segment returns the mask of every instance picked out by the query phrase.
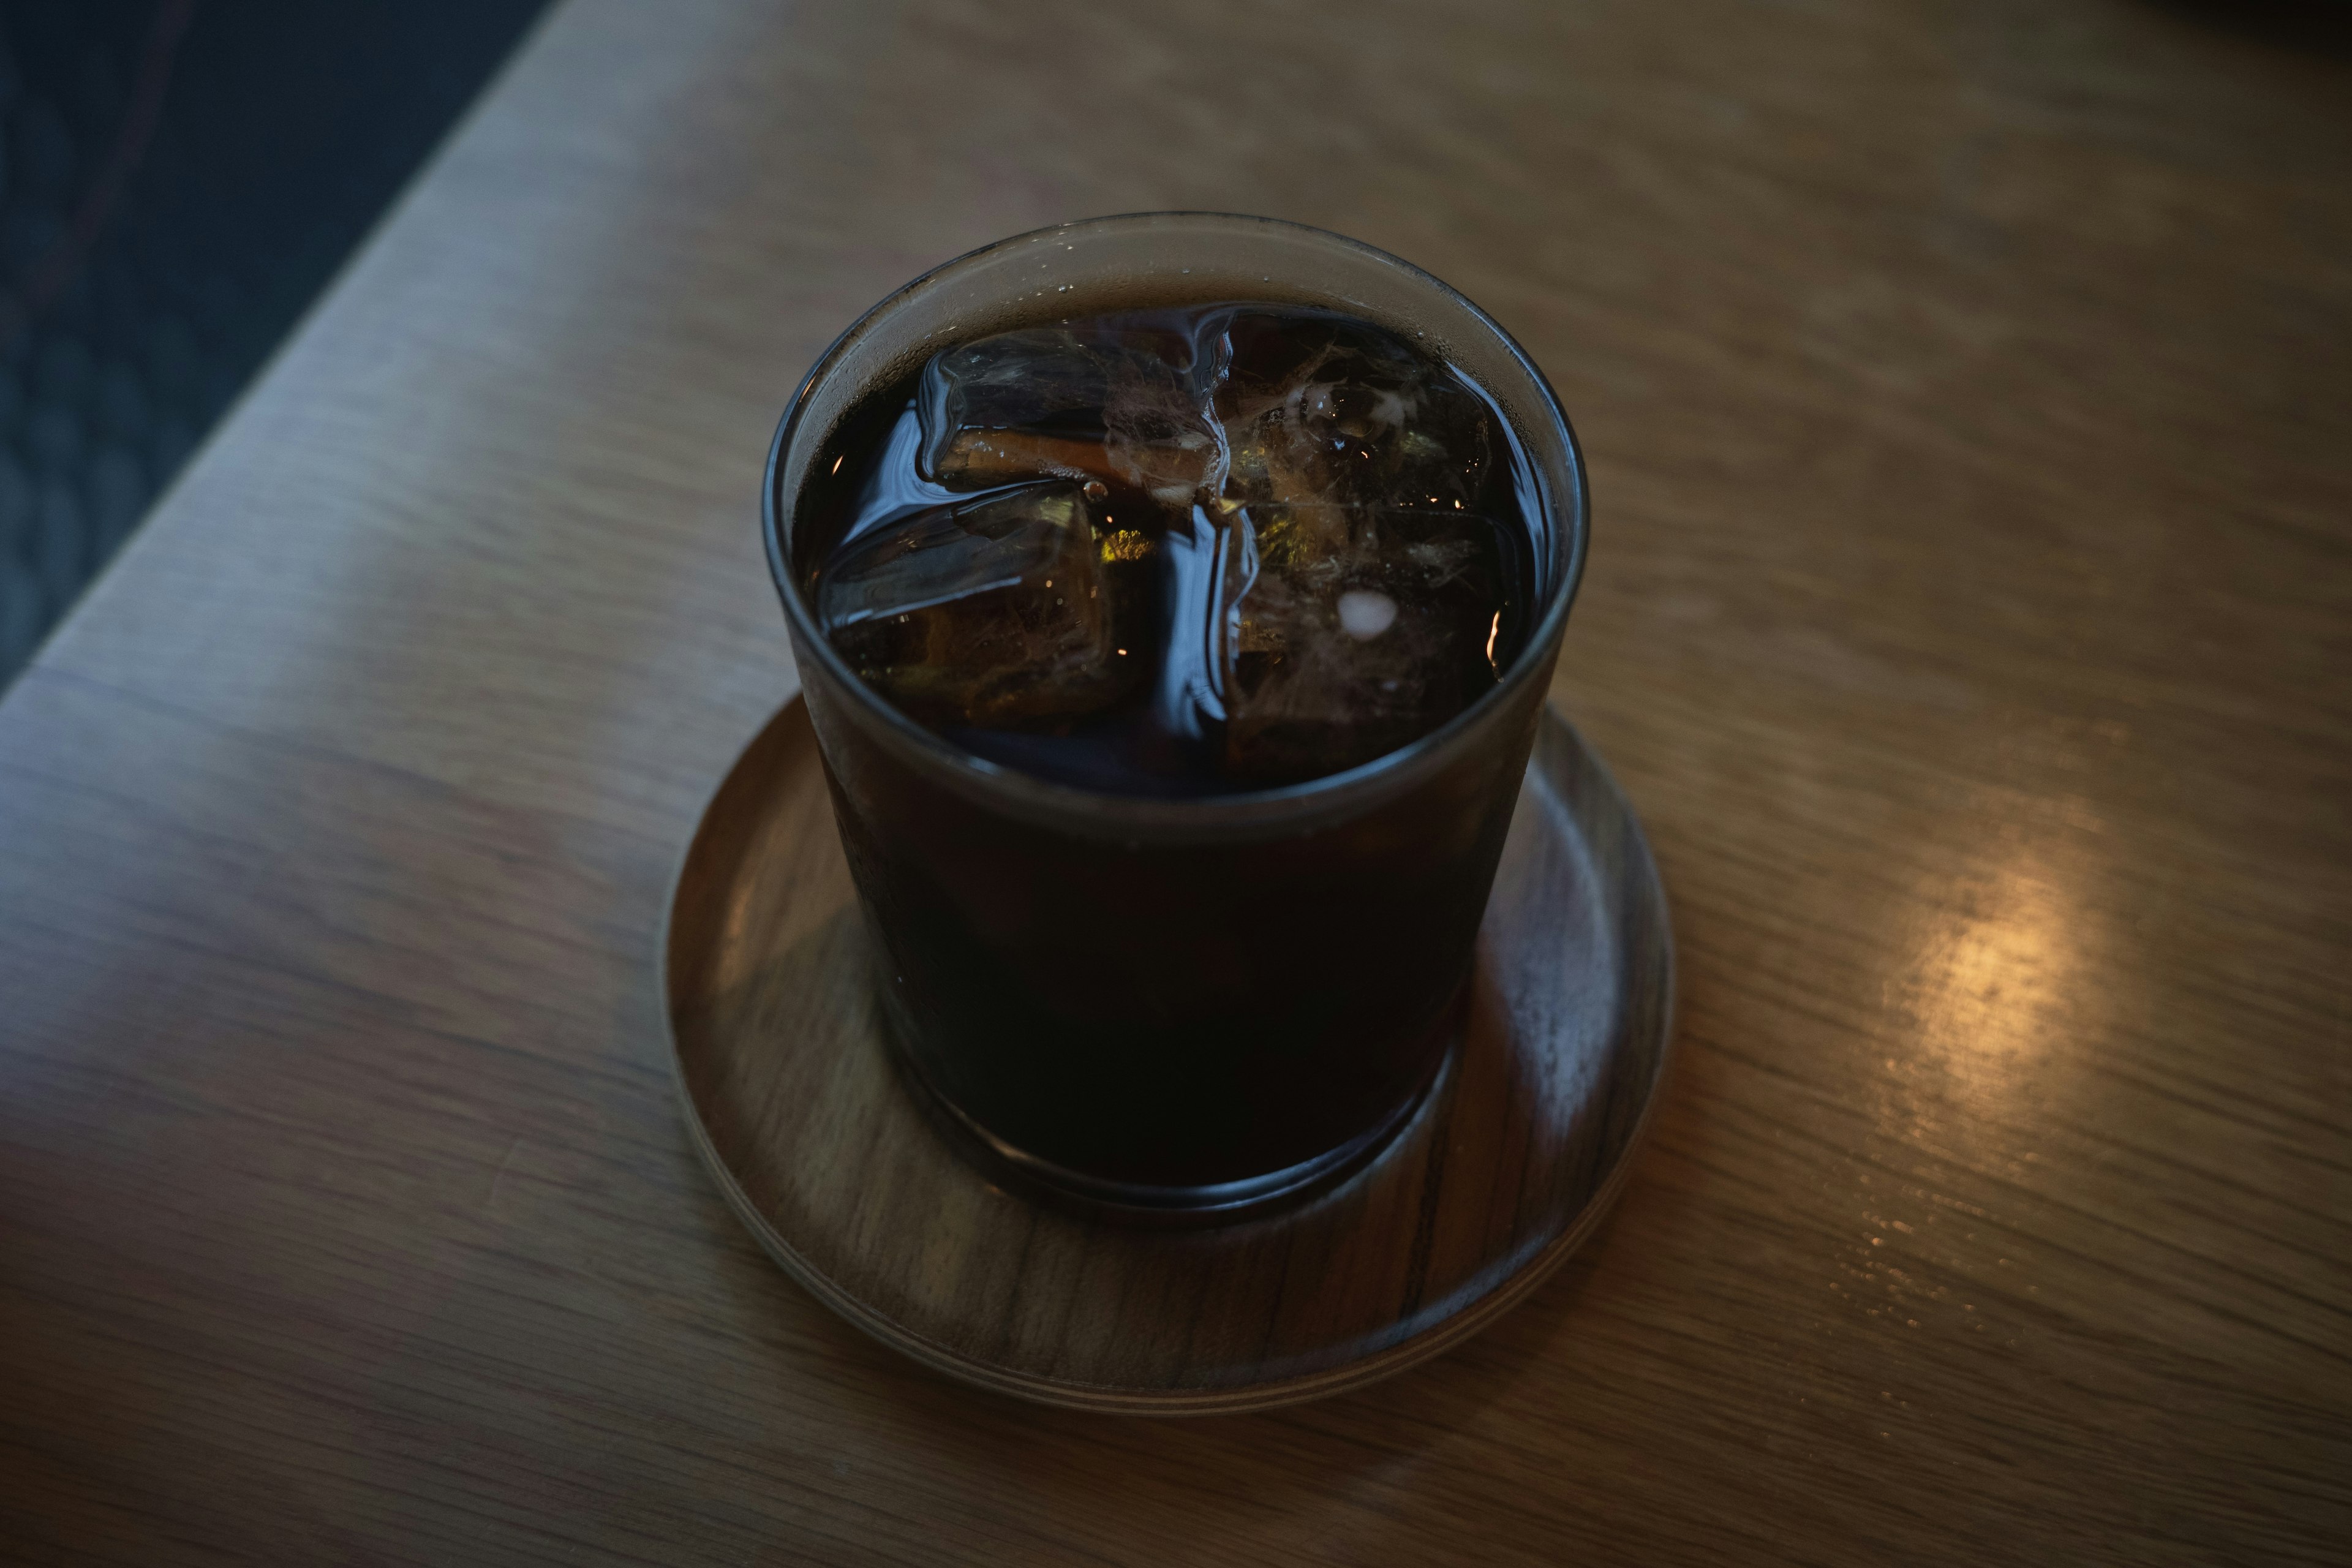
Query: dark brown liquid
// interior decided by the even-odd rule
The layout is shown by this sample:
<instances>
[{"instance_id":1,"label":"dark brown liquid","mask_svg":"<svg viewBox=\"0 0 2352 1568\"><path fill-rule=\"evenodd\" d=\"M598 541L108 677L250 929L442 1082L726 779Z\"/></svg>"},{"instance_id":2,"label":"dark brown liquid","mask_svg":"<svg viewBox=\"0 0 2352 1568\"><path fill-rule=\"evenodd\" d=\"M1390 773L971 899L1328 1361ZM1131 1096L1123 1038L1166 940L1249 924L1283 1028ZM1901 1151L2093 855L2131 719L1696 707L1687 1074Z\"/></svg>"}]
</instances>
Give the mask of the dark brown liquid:
<instances>
[{"instance_id":1,"label":"dark brown liquid","mask_svg":"<svg viewBox=\"0 0 2352 1568\"><path fill-rule=\"evenodd\" d=\"M1251 1181L1313 1160L1383 1123L1427 1081L1448 1044L1532 732L1539 686L1519 686L1498 732L1442 771L1366 814L1276 840L1143 847L1004 816L908 765L860 726L835 721L822 683L811 683L813 710L835 755L827 759L844 841L880 952L880 990L904 1056L940 1097L1014 1150L1096 1180L1171 1189Z\"/></svg>"},{"instance_id":2,"label":"dark brown liquid","mask_svg":"<svg viewBox=\"0 0 2352 1568\"><path fill-rule=\"evenodd\" d=\"M861 406L833 436L802 504L812 520L798 573L829 638L863 678L903 710L978 756L1047 778L1109 793L1192 796L1276 787L1364 764L1436 729L1492 689L1527 635L1540 551L1528 465L1506 420L1467 379L1388 330L1333 312L1269 305L1223 304L1086 318L955 346Z\"/></svg>"},{"instance_id":3,"label":"dark brown liquid","mask_svg":"<svg viewBox=\"0 0 2352 1568\"><path fill-rule=\"evenodd\" d=\"M1370 763L1441 726L1489 692L1525 645L1549 584L1544 506L1507 422L1465 378L1380 327L1325 311L1233 303L1085 320L957 346L865 403L834 432L794 506L793 574L835 650L885 700L977 756L1105 794L1204 797L1279 786ZM1473 748L1376 805L1317 818L1289 835L1166 845L1090 829L1083 805L1065 822L1020 817L943 784L844 717L829 676L807 683L848 855L881 952L883 996L917 1078L1000 1144L1093 1181L1164 1191L1252 1182L1325 1158L1388 1122L1431 1077L1449 1038L1541 699L1539 681L1513 687Z\"/></svg>"}]
</instances>

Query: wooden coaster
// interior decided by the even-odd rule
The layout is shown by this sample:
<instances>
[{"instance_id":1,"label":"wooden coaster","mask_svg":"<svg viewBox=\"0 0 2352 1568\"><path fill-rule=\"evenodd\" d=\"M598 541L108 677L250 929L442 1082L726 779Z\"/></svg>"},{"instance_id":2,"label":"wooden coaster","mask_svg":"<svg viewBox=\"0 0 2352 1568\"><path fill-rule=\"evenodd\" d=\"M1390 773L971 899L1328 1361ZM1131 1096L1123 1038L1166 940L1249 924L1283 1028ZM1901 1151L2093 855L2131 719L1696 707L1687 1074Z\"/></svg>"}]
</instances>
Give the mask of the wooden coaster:
<instances>
[{"instance_id":1,"label":"wooden coaster","mask_svg":"<svg viewBox=\"0 0 2352 1568\"><path fill-rule=\"evenodd\" d=\"M1574 730L1547 708L1484 925L1464 1042L1446 1078L1388 1151L1341 1185L1299 1206L1220 1228L1152 1231L1089 1221L1005 1193L943 1141L887 1061L870 955L805 711L794 698L748 748L715 796L681 869L666 943L666 985L678 1080L697 1143L733 1209L787 1272L850 1321L935 1369L991 1388L1055 1405L1147 1413L1234 1412L1318 1397L1386 1376L1462 1341L1522 1298L1591 1232L1615 1194L1647 1121L1668 1052L1672 968L1667 911L1654 864L1628 805Z\"/></svg>"}]
</instances>

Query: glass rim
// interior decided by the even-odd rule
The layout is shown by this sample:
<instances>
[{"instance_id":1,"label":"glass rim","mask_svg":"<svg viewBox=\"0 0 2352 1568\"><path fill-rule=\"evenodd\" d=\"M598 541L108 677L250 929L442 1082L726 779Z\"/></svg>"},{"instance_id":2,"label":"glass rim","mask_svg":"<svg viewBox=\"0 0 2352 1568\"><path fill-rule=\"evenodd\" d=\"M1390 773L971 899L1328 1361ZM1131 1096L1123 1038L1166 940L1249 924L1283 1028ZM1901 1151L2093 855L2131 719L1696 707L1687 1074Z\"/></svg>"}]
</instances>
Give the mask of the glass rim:
<instances>
[{"instance_id":1,"label":"glass rim","mask_svg":"<svg viewBox=\"0 0 2352 1568\"><path fill-rule=\"evenodd\" d=\"M1445 769L1466 749L1479 721L1537 677L1540 652L1559 638L1585 566L1589 530L1589 482L1581 448L1550 382L1522 346L1482 308L1431 273L1374 246L1316 226L1246 214L1177 209L1108 215L1024 231L960 254L904 283L862 313L819 354L791 399L772 440L762 480L762 534L773 583L794 637L795 659L812 655L903 759L964 793L1069 826L1087 818L1097 827L1139 832L1269 826L1309 816L1333 815L1404 789ZM831 644L796 583L784 544L786 500L780 493L784 462L816 389L875 325L905 303L986 258L1052 238L1170 223L1251 225L1341 248L1407 276L1447 300L1498 342L1532 384L1566 458L1570 494L1551 502L1561 538L1559 573L1542 612L1502 679L1446 722L1412 742L1346 770L1275 788L1197 796L1129 795L1059 783L977 756L912 720L862 679Z\"/></svg>"}]
</instances>

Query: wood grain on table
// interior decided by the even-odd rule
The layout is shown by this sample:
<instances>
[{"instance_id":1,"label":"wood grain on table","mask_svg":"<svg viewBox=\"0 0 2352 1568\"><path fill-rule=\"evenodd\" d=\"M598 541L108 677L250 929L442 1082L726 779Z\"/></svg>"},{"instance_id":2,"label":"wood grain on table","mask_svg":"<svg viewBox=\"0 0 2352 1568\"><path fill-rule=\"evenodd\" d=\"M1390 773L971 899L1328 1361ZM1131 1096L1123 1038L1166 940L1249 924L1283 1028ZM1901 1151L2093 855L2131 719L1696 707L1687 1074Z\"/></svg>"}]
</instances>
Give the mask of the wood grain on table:
<instances>
[{"instance_id":1,"label":"wood grain on table","mask_svg":"<svg viewBox=\"0 0 2352 1568\"><path fill-rule=\"evenodd\" d=\"M578 0L559 8L0 709L0 1555L29 1563L2340 1562L2352 1518L2352 68L2331 34L2247 31L2219 4L1643 4L825 5ZM664 891L709 790L793 681L752 523L764 442L800 373L842 324L914 271L994 237L1065 217L1174 205L1258 211L1340 229L1423 264L1494 311L1553 377L1591 458L1596 542L1555 691L1642 808L1675 907L1681 1061L1618 1217L1580 1260L1481 1339L1387 1385L1286 1412L1164 1424L1037 1409L955 1386L860 1337L771 1266L700 1173L667 1088L655 966Z\"/></svg>"}]
</instances>

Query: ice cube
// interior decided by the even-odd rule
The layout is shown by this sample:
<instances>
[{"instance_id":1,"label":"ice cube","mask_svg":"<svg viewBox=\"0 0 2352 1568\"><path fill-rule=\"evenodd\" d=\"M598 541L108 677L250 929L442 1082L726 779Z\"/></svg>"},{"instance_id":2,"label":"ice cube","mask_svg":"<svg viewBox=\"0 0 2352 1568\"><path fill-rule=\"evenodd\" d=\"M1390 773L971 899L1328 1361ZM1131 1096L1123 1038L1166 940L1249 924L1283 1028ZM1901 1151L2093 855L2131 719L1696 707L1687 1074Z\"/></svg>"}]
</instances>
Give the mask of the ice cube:
<instances>
[{"instance_id":1,"label":"ice cube","mask_svg":"<svg viewBox=\"0 0 2352 1568\"><path fill-rule=\"evenodd\" d=\"M1198 350L1195 322L1157 312L1104 318L1084 330L1043 327L1002 333L944 352L927 364L919 398L925 432L924 469L939 482L961 489L1045 476L1117 483L1144 490L1164 504L1181 507L1219 492L1224 481L1223 431L1211 405L1222 362Z\"/></svg>"},{"instance_id":2,"label":"ice cube","mask_svg":"<svg viewBox=\"0 0 2352 1568\"><path fill-rule=\"evenodd\" d=\"M1496 683L1494 650L1504 600L1497 526L1480 514L1447 510L1318 503L1253 508L1237 514L1232 528L1254 564L1227 577L1237 592L1225 607L1224 762L1228 775L1267 786L1302 781L1370 762L1438 728Z\"/></svg>"},{"instance_id":3,"label":"ice cube","mask_svg":"<svg viewBox=\"0 0 2352 1568\"><path fill-rule=\"evenodd\" d=\"M818 586L818 612L828 638L863 678L919 721L986 727L1053 725L1099 711L1132 693L1146 670L1141 650L1123 651L1116 637L1118 587L1106 577L1104 550L1117 553L1119 536L1098 547L1083 489L1074 482L1035 484L913 514L856 542L828 566Z\"/></svg>"},{"instance_id":4,"label":"ice cube","mask_svg":"<svg viewBox=\"0 0 2352 1568\"><path fill-rule=\"evenodd\" d=\"M1333 501L1458 510L1475 510L1496 444L1493 413L1480 395L1441 363L1417 357L1402 341L1359 322L1296 311L1278 314L1243 310L1227 326L1231 369L1216 400L1229 456L1230 495L1247 503Z\"/></svg>"}]
</instances>

